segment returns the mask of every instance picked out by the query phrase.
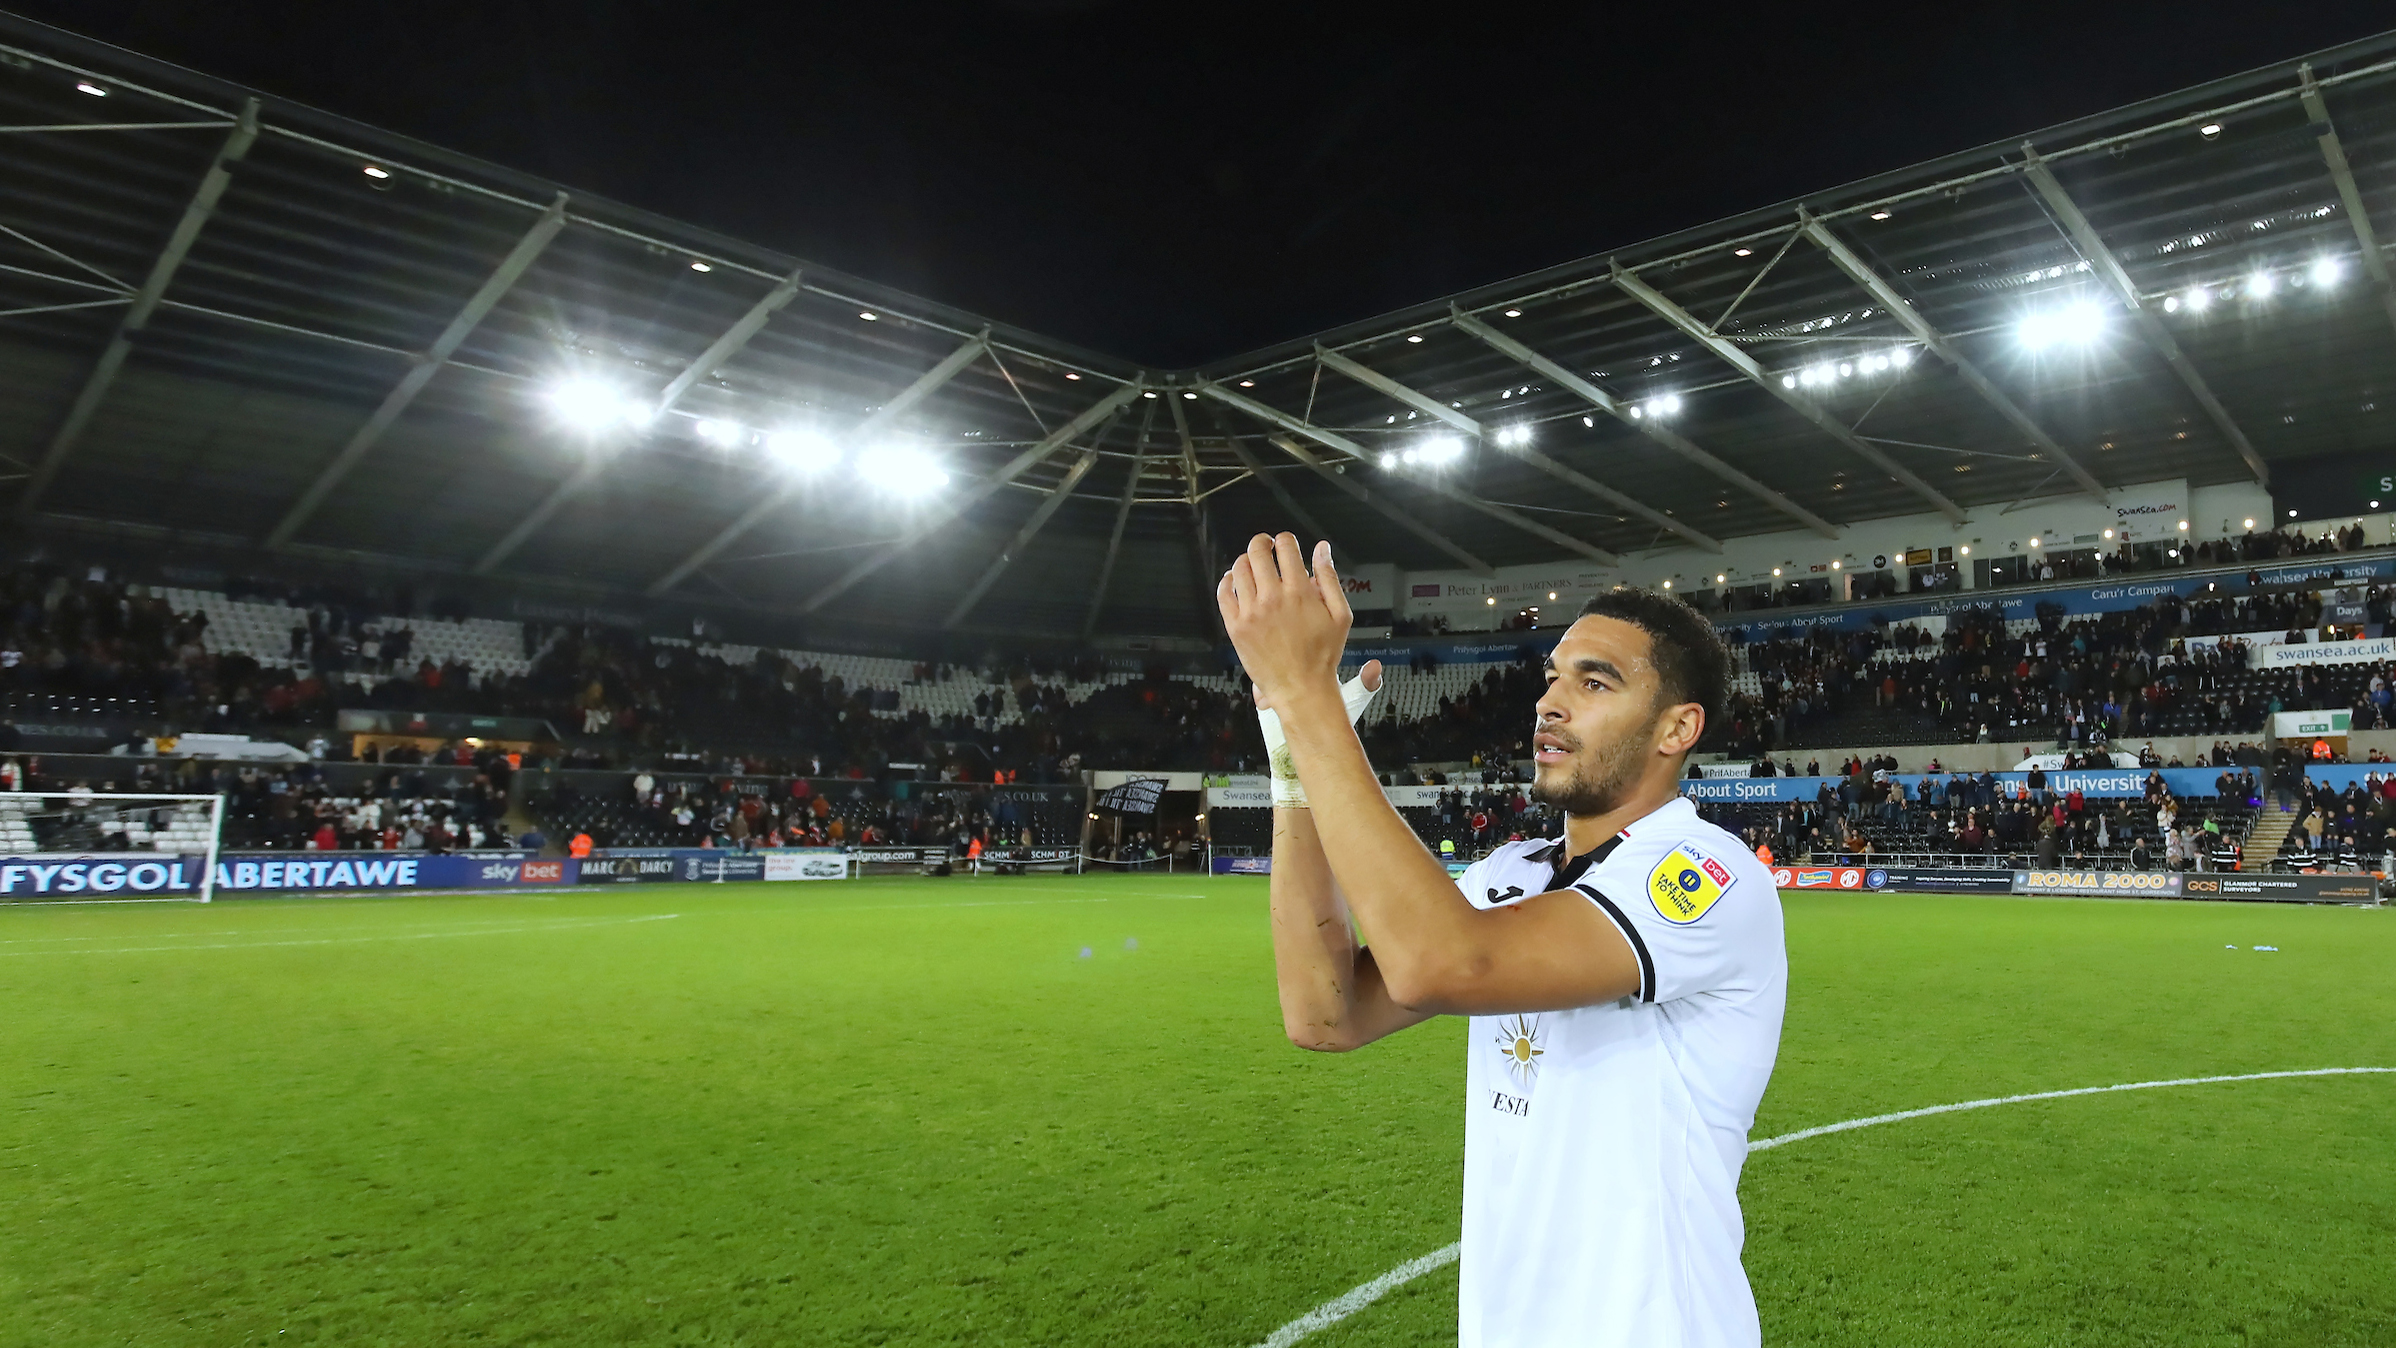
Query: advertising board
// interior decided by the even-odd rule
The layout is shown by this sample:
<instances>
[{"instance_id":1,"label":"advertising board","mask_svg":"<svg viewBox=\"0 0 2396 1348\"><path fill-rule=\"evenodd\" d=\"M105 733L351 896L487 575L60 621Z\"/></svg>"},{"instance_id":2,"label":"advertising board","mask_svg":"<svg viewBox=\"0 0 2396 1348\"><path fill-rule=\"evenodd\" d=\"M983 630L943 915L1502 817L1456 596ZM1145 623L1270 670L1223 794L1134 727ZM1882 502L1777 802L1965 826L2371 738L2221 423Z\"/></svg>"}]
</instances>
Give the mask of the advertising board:
<instances>
[{"instance_id":1,"label":"advertising board","mask_svg":"<svg viewBox=\"0 0 2396 1348\"><path fill-rule=\"evenodd\" d=\"M213 886L220 893L267 891L332 891L448 889L480 889L568 883L575 863L528 853L431 854L365 851L223 854L218 858ZM110 857L64 856L0 857L0 896L167 894L198 891L205 857L128 854Z\"/></svg>"},{"instance_id":2,"label":"advertising board","mask_svg":"<svg viewBox=\"0 0 2396 1348\"><path fill-rule=\"evenodd\" d=\"M1218 875L1268 875L1271 871L1271 856L1218 856L1213 859L1212 873Z\"/></svg>"},{"instance_id":3,"label":"advertising board","mask_svg":"<svg viewBox=\"0 0 2396 1348\"><path fill-rule=\"evenodd\" d=\"M2099 871L2017 870L2012 873L2012 892L2016 894L2123 897L2181 897L2183 876L2179 873L2166 871Z\"/></svg>"},{"instance_id":4,"label":"advertising board","mask_svg":"<svg viewBox=\"0 0 2396 1348\"><path fill-rule=\"evenodd\" d=\"M848 878L849 868L846 857L837 851L769 851L764 854L763 879L769 881L841 880Z\"/></svg>"},{"instance_id":5,"label":"advertising board","mask_svg":"<svg viewBox=\"0 0 2396 1348\"><path fill-rule=\"evenodd\" d=\"M1819 889L1860 890L1866 888L1867 873L1878 873L1875 868L1844 866L1785 866L1773 868L1774 885L1782 889Z\"/></svg>"},{"instance_id":6,"label":"advertising board","mask_svg":"<svg viewBox=\"0 0 2396 1348\"><path fill-rule=\"evenodd\" d=\"M1909 867L1890 867L1867 870L1865 878L1866 889L1914 893L1964 893L2007 894L2012 892L2012 872L2002 869L1960 869Z\"/></svg>"},{"instance_id":7,"label":"advertising board","mask_svg":"<svg viewBox=\"0 0 2396 1348\"><path fill-rule=\"evenodd\" d=\"M2236 899L2305 902L2378 903L2377 880L2368 874L2292 874L2236 872L2188 875L2182 888L2185 897L2201 899Z\"/></svg>"}]
</instances>

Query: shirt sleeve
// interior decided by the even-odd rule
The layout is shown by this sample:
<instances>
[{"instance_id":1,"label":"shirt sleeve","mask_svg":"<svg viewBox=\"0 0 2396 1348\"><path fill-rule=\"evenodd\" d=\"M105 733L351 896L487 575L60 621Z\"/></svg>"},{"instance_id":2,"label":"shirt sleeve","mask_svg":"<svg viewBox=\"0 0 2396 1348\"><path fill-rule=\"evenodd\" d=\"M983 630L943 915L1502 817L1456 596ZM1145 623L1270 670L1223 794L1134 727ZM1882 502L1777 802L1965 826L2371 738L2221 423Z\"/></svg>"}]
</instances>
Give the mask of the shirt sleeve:
<instances>
[{"instance_id":1,"label":"shirt sleeve","mask_svg":"<svg viewBox=\"0 0 2396 1348\"><path fill-rule=\"evenodd\" d=\"M1731 855L1697 842L1681 841L1665 849L1605 869L1574 886L1616 924L1633 950L1641 972L1640 1001L1652 1003L1741 988L1752 982L1747 936L1754 904L1778 898L1760 864L1753 857Z\"/></svg>"}]
</instances>

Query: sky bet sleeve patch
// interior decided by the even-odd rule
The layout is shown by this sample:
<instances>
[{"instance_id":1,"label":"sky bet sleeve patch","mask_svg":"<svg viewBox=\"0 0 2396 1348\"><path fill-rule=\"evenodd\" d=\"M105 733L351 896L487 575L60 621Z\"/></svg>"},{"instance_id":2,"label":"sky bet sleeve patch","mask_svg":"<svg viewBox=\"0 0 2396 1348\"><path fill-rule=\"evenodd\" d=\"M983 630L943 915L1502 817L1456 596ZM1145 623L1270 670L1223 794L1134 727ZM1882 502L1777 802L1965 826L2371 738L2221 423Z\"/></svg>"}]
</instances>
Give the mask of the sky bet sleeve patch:
<instances>
[{"instance_id":1,"label":"sky bet sleeve patch","mask_svg":"<svg viewBox=\"0 0 2396 1348\"><path fill-rule=\"evenodd\" d=\"M1663 919L1676 925L1687 925L1697 922L1735 881L1727 867L1686 843L1674 847L1653 867L1646 883L1654 908Z\"/></svg>"}]
</instances>

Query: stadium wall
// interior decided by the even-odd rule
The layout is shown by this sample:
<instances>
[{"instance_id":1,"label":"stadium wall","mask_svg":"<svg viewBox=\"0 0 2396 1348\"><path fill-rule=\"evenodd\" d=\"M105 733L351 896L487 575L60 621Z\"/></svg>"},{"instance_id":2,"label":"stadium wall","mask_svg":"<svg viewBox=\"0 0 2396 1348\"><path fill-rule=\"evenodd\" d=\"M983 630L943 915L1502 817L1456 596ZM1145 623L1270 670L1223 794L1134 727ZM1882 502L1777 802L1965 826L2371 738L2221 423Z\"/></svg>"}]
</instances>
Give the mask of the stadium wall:
<instances>
[{"instance_id":1,"label":"stadium wall","mask_svg":"<svg viewBox=\"0 0 2396 1348\"><path fill-rule=\"evenodd\" d=\"M1567 612L1598 591L1620 584L1654 587L1670 581L1677 593L1716 589L1715 575L1734 587L1810 578L1872 573L1874 558L1895 559L1910 550L1969 547L1971 560L2034 554L2048 547L2087 547L2184 538L2190 542L2237 537L2251 518L2259 531L2278 525L2271 493L2248 482L2190 489L2181 479L2118 487L2102 503L2086 495L2050 497L2008 508L1979 507L1961 527L1934 512L1853 523L1835 541L1802 529L1726 540L1721 554L1683 546L1626 558L1617 569L1570 563L1500 568L1494 578L1463 571L1408 571L1395 574L1396 615L1417 620L1438 616L1461 628L1467 620L1485 622L1492 608L1508 613L1527 605L1564 607ZM2360 517L2372 545L2391 542L2390 515ZM2184 533L2176 527L2183 518L2191 527ZM1961 565L1968 588L1971 568Z\"/></svg>"},{"instance_id":2,"label":"stadium wall","mask_svg":"<svg viewBox=\"0 0 2396 1348\"><path fill-rule=\"evenodd\" d=\"M1826 748L1784 750L1771 755L1774 762L1843 759L1849 754L1894 756L1907 771L1917 768L1936 758L1944 769L2004 772L2023 760L2025 747L2033 754L2057 753L2050 739L2025 741L2015 738L1987 744L1967 743L1857 744ZM2134 753L2150 742L2167 763L2176 756L2182 763L2193 763L2198 754L2209 754L2215 743L2253 743L2268 750L2271 742L2267 732L2252 731L2212 736L2157 737L2117 740L2112 749ZM2396 758L2396 731L2351 732L2347 737L2349 757L2360 767L2372 766L2363 761L2373 749ZM1745 762L1728 756L1708 755L1702 760L1711 763ZM2382 769L2396 773L2396 762Z\"/></svg>"}]
</instances>

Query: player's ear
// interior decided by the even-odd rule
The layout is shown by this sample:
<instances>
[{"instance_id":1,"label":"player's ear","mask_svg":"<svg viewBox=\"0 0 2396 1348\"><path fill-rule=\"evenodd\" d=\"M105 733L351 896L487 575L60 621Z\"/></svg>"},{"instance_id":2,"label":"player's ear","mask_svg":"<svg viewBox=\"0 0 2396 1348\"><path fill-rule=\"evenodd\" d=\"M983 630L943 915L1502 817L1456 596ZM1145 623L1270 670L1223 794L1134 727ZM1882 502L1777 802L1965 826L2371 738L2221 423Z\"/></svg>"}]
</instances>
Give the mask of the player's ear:
<instances>
[{"instance_id":1,"label":"player's ear","mask_svg":"<svg viewBox=\"0 0 2396 1348\"><path fill-rule=\"evenodd\" d=\"M1657 745L1658 752L1667 756L1684 755L1694 750L1703 733L1705 722L1704 707L1694 703L1683 703L1666 709L1663 716L1664 731Z\"/></svg>"}]
</instances>

